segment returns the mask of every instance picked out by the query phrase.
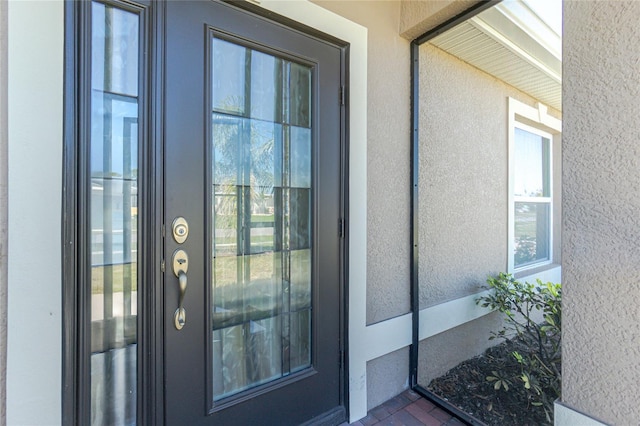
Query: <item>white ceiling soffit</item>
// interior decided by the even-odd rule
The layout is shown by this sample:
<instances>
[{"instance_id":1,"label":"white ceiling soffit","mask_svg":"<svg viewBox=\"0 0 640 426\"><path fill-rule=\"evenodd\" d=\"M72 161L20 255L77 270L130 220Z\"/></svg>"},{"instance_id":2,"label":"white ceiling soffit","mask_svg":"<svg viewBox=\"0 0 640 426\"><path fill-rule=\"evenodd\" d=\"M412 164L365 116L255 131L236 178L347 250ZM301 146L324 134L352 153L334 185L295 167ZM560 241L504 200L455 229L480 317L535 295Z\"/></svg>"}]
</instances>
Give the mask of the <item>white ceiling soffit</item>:
<instances>
[{"instance_id":1,"label":"white ceiling soffit","mask_svg":"<svg viewBox=\"0 0 640 426\"><path fill-rule=\"evenodd\" d=\"M543 22L521 1L504 1L431 40L430 43L528 94L544 104L561 111L561 68L561 38Z\"/></svg>"}]
</instances>

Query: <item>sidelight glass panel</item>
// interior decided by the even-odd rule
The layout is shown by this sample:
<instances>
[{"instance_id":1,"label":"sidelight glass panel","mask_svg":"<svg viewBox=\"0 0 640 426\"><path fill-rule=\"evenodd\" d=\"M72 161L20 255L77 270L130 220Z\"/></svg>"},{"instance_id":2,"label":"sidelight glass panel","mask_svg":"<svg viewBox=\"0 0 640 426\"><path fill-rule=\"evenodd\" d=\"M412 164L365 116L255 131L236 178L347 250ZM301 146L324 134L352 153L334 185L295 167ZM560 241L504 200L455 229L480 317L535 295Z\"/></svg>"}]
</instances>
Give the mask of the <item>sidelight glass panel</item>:
<instances>
[{"instance_id":1,"label":"sidelight glass panel","mask_svg":"<svg viewBox=\"0 0 640 426\"><path fill-rule=\"evenodd\" d=\"M212 44L212 162L211 166L212 184L212 331L213 400L217 401L311 367L311 331L313 249L312 244L312 159L311 100L311 68L255 50L214 38Z\"/></svg>"},{"instance_id":2,"label":"sidelight glass panel","mask_svg":"<svg viewBox=\"0 0 640 426\"><path fill-rule=\"evenodd\" d=\"M136 423L137 307L138 281L137 255L138 251L138 134L139 16L114 7L94 2L92 8L91 113L91 131L89 144L90 162L90 196L91 290L91 423L96 425L113 424L131 425Z\"/></svg>"},{"instance_id":3,"label":"sidelight glass panel","mask_svg":"<svg viewBox=\"0 0 640 426\"><path fill-rule=\"evenodd\" d=\"M92 89L132 96L137 96L138 90L139 16L101 3L92 2L92 66L91 72L92 78Z\"/></svg>"}]
</instances>

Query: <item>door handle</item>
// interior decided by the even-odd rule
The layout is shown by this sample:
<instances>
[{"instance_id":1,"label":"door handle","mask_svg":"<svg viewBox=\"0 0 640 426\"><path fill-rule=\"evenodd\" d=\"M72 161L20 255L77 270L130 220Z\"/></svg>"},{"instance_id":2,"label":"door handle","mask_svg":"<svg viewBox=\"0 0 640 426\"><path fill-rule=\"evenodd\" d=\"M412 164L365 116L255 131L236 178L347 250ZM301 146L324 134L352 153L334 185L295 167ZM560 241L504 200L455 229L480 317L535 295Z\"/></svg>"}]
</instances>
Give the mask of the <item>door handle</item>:
<instances>
[{"instance_id":1,"label":"door handle","mask_svg":"<svg viewBox=\"0 0 640 426\"><path fill-rule=\"evenodd\" d=\"M174 315L174 323L177 330L181 330L184 326L186 322L186 311L184 307L184 298L187 288L188 255L183 249L177 249L173 255L173 271L178 279L179 289L179 296L178 307Z\"/></svg>"}]
</instances>

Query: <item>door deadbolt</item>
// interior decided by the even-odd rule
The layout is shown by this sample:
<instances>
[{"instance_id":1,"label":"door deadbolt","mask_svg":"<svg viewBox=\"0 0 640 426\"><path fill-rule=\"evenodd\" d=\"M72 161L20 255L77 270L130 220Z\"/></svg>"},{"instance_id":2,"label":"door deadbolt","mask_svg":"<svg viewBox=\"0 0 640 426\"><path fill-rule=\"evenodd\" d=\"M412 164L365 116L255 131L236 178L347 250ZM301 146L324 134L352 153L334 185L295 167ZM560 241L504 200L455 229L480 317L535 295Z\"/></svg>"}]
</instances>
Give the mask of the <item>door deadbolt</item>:
<instances>
[{"instance_id":1,"label":"door deadbolt","mask_svg":"<svg viewBox=\"0 0 640 426\"><path fill-rule=\"evenodd\" d=\"M185 242L188 236L189 230L187 221L182 217L178 217L173 220L172 226L172 232L174 240L179 244L181 244Z\"/></svg>"}]
</instances>

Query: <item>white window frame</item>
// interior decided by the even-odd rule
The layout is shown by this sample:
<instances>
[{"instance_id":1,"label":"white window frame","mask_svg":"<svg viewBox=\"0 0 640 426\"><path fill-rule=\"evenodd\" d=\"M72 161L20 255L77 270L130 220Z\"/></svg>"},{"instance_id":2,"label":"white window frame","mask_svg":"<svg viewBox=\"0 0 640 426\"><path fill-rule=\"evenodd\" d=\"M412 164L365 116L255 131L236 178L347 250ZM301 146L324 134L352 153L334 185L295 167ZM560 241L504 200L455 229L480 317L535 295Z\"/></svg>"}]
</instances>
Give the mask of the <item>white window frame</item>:
<instances>
[{"instance_id":1,"label":"white window frame","mask_svg":"<svg viewBox=\"0 0 640 426\"><path fill-rule=\"evenodd\" d=\"M555 140L562 132L562 121L548 114L546 105L538 103L535 108L512 98L508 98L508 109L509 113L508 126L508 240L507 248L508 252L508 260L507 269L509 273L517 274L523 271L546 267L555 263L554 240L559 237L554 232L555 203L554 180L554 171L555 167L554 148ZM515 145L515 128L519 128L528 132L539 135L549 140L549 180L550 192L549 197L514 197ZM515 244L515 203L525 201L549 203L549 258L539 262L535 262L516 268L514 252Z\"/></svg>"}]
</instances>

